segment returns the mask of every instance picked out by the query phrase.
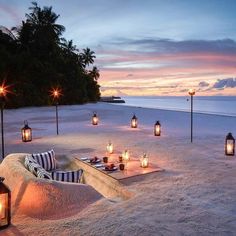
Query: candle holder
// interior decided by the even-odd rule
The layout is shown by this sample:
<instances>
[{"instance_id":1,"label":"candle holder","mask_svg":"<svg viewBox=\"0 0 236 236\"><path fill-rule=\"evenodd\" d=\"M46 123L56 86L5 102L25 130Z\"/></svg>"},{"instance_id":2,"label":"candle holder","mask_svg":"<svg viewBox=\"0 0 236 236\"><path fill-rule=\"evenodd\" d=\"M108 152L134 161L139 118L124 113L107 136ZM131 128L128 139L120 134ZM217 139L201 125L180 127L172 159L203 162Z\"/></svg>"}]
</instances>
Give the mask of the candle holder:
<instances>
[{"instance_id":1,"label":"candle holder","mask_svg":"<svg viewBox=\"0 0 236 236\"><path fill-rule=\"evenodd\" d=\"M130 155L128 150L125 150L122 154L122 160L125 161L129 161L130 159Z\"/></svg>"},{"instance_id":2,"label":"candle holder","mask_svg":"<svg viewBox=\"0 0 236 236\"><path fill-rule=\"evenodd\" d=\"M107 145L106 149L109 154L112 154L114 150L114 147L112 143L110 141Z\"/></svg>"},{"instance_id":3,"label":"candle holder","mask_svg":"<svg viewBox=\"0 0 236 236\"><path fill-rule=\"evenodd\" d=\"M147 154L145 152L140 159L140 166L143 168L147 168L149 165L149 158Z\"/></svg>"}]
</instances>

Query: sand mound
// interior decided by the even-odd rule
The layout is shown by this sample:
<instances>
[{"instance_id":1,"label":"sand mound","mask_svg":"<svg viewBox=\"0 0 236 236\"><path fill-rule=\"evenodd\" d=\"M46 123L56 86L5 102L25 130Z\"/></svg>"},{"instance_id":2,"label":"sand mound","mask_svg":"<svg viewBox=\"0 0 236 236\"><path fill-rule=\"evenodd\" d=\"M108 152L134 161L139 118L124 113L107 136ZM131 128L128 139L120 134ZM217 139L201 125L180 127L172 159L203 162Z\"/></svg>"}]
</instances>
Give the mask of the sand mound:
<instances>
[{"instance_id":1,"label":"sand mound","mask_svg":"<svg viewBox=\"0 0 236 236\"><path fill-rule=\"evenodd\" d=\"M90 186L82 184L70 183L48 180L37 178L24 167L24 158L26 154L22 153L8 155L0 165L0 176L3 176L5 179L4 183L12 190L12 214L23 214L32 217L42 219L58 219L76 214L87 206L101 198L101 195Z\"/></svg>"}]
</instances>

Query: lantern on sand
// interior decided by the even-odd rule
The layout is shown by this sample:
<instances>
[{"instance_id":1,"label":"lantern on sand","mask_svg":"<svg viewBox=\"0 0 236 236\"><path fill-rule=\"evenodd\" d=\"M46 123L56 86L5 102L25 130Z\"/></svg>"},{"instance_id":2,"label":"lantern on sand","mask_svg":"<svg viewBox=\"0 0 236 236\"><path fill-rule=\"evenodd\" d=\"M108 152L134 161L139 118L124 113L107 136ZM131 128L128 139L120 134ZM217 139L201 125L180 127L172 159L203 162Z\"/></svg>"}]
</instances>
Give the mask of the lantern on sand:
<instances>
[{"instance_id":1,"label":"lantern on sand","mask_svg":"<svg viewBox=\"0 0 236 236\"><path fill-rule=\"evenodd\" d=\"M97 113L94 113L92 119L92 124L94 125L98 125L98 118L96 114Z\"/></svg>"},{"instance_id":2,"label":"lantern on sand","mask_svg":"<svg viewBox=\"0 0 236 236\"><path fill-rule=\"evenodd\" d=\"M3 183L4 179L3 177L0 177L0 229L2 229L8 226L9 226L11 218L10 213L11 200L10 191L7 186Z\"/></svg>"},{"instance_id":3,"label":"lantern on sand","mask_svg":"<svg viewBox=\"0 0 236 236\"><path fill-rule=\"evenodd\" d=\"M156 136L160 136L161 134L161 125L159 121L157 121L154 126L154 135Z\"/></svg>"},{"instance_id":4,"label":"lantern on sand","mask_svg":"<svg viewBox=\"0 0 236 236\"><path fill-rule=\"evenodd\" d=\"M21 129L22 139L23 142L28 142L32 141L32 129L28 126L28 122L26 121L24 121L24 127Z\"/></svg>"},{"instance_id":5,"label":"lantern on sand","mask_svg":"<svg viewBox=\"0 0 236 236\"><path fill-rule=\"evenodd\" d=\"M232 156L236 155L235 154L235 140L233 136L232 137L232 133L228 133L227 137L226 135L225 144L225 155Z\"/></svg>"},{"instance_id":6,"label":"lantern on sand","mask_svg":"<svg viewBox=\"0 0 236 236\"><path fill-rule=\"evenodd\" d=\"M134 114L131 120L131 128L137 128L138 122L137 118Z\"/></svg>"}]
</instances>

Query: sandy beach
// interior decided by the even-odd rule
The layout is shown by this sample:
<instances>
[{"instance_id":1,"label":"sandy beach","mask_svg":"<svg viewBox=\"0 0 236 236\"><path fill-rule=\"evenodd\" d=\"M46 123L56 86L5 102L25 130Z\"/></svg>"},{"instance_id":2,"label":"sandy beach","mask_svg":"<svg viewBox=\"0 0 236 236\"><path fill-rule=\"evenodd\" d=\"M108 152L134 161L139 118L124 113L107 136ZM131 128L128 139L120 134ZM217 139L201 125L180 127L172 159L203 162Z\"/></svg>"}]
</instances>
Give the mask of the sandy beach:
<instances>
[{"instance_id":1,"label":"sandy beach","mask_svg":"<svg viewBox=\"0 0 236 236\"><path fill-rule=\"evenodd\" d=\"M57 154L65 154L69 156L101 156L105 154L106 145L110 139L114 144L115 154L119 154L126 149L131 150L131 156L139 156L144 152L148 153L151 161L166 170L125 182L126 188L135 194L130 200L111 199L103 198L80 212L62 219L38 219L16 213L12 215L12 225L4 231L0 231L0 235L34 235L37 231L37 235L235 235L236 229L236 161L235 157L228 157L224 155L224 143L226 134L231 131L236 137L236 117L201 114L194 114L194 130L193 143L190 143L190 113L182 112L113 105L104 103L68 106L59 106L59 136L56 135L55 112L55 107L27 108L12 110L5 110L4 116L5 138L5 154L16 153L31 153L47 151L53 148ZM29 124L33 131L33 141L29 143L22 143L20 131L24 120L28 120ZM160 120L162 127L162 137L153 137L153 126L156 120ZM138 118L138 129L130 129L130 120L134 113ZM91 126L91 117L95 111L99 118L99 126Z\"/></svg>"}]
</instances>

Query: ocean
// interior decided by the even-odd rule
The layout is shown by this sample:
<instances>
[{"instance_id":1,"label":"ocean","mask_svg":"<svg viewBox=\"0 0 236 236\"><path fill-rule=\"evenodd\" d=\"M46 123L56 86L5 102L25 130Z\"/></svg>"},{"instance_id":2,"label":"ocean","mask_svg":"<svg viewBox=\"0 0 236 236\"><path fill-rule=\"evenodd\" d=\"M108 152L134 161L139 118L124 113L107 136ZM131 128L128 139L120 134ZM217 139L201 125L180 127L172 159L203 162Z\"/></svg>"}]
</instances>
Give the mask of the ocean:
<instances>
[{"instance_id":1,"label":"ocean","mask_svg":"<svg viewBox=\"0 0 236 236\"><path fill-rule=\"evenodd\" d=\"M173 97L167 96L123 96L122 98L126 102L123 104L118 104L116 105L136 106L134 107L152 108L170 110L180 111L184 111L189 112L190 110L190 96L178 97L177 96ZM230 116L236 116L236 96L193 96L193 111L199 113L212 114Z\"/></svg>"}]
</instances>

